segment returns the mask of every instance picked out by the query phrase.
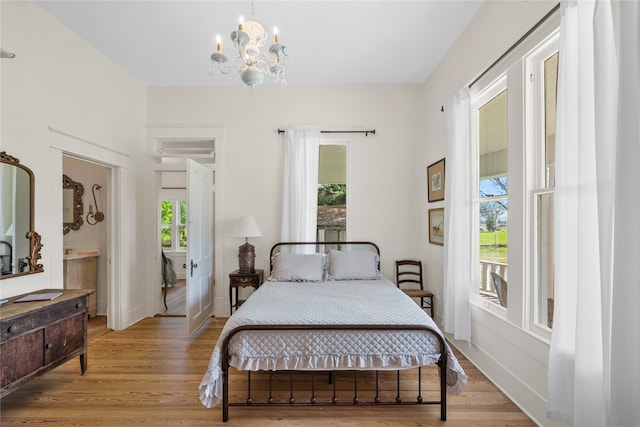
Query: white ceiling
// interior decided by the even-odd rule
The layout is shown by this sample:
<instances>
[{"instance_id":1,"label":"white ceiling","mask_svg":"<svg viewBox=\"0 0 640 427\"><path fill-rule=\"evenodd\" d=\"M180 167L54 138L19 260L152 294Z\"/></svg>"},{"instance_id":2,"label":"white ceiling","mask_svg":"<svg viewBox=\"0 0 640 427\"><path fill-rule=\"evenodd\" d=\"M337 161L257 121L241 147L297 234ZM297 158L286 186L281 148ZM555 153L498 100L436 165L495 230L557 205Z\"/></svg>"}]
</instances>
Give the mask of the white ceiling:
<instances>
[{"instance_id":1,"label":"white ceiling","mask_svg":"<svg viewBox=\"0 0 640 427\"><path fill-rule=\"evenodd\" d=\"M280 42L286 45L290 59L286 64L286 77L290 85L306 84L423 83L482 5L482 0L376 1L258 1L254 3L256 20L264 25L271 41L273 25L278 27ZM231 57L232 45L228 35L236 28L241 15L248 21L251 16L251 1L71 1L41 0L37 3L107 56L148 85L239 85L238 75L212 75L208 73L211 53L215 50L215 35L221 34L225 53Z\"/></svg>"}]
</instances>

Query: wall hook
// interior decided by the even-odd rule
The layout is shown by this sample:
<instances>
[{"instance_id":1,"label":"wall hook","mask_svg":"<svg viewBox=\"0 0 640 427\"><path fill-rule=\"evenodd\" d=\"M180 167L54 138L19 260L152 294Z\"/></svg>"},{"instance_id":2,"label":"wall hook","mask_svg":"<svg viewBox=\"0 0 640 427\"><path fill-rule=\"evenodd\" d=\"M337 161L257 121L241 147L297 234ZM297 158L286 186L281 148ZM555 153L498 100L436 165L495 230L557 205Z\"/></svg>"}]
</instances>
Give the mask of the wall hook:
<instances>
[{"instance_id":1,"label":"wall hook","mask_svg":"<svg viewBox=\"0 0 640 427\"><path fill-rule=\"evenodd\" d=\"M88 224L94 225L104 220L105 217L103 213L99 210L95 193L95 190L99 190L103 187L95 183L92 187L92 191L95 205L96 207L96 211L94 215L92 205L89 205L89 212L86 218Z\"/></svg>"}]
</instances>

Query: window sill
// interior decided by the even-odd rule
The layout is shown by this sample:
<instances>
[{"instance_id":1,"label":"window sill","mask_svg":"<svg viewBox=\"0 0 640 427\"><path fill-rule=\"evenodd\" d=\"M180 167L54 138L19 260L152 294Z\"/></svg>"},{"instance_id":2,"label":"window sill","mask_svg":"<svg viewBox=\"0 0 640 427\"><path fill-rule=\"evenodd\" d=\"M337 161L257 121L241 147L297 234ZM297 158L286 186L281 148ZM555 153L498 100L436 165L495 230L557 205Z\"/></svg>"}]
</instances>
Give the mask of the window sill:
<instances>
[{"instance_id":1,"label":"window sill","mask_svg":"<svg viewBox=\"0 0 640 427\"><path fill-rule=\"evenodd\" d=\"M471 297L471 303L476 306L497 316L506 320L507 314L507 309L503 307L498 303L490 300L480 295L473 294Z\"/></svg>"},{"instance_id":2,"label":"window sill","mask_svg":"<svg viewBox=\"0 0 640 427\"><path fill-rule=\"evenodd\" d=\"M470 303L486 312L491 314L498 318L503 320L519 330L525 334L546 345L550 345L551 331L535 325L521 327L509 321L507 317L507 309L479 295L471 295Z\"/></svg>"}]
</instances>

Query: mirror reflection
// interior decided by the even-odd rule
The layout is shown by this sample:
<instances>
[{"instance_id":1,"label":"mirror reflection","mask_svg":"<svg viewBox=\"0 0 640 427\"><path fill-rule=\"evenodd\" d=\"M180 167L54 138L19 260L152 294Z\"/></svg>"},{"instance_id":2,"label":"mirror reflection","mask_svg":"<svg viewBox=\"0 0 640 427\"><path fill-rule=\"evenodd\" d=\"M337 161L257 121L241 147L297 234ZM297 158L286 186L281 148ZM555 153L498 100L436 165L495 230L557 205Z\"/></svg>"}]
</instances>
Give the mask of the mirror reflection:
<instances>
[{"instance_id":1,"label":"mirror reflection","mask_svg":"<svg viewBox=\"0 0 640 427\"><path fill-rule=\"evenodd\" d=\"M30 169L20 164L18 159L0 151L0 270L0 280L13 276L44 271L42 265L37 263L40 257L40 237L33 229L34 176Z\"/></svg>"}]
</instances>

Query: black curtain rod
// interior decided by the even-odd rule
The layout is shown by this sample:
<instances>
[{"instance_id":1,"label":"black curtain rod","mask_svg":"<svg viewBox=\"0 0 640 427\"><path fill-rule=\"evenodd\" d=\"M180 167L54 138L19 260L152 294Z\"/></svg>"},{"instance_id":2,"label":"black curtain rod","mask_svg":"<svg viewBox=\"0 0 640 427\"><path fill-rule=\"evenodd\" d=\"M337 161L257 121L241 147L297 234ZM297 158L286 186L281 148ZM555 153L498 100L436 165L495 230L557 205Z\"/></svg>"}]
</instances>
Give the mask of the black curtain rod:
<instances>
[{"instance_id":1,"label":"black curtain rod","mask_svg":"<svg viewBox=\"0 0 640 427\"><path fill-rule=\"evenodd\" d=\"M487 73L503 59L517 47L530 35L537 29L555 13L560 7L560 3L558 3L539 21L517 41L509 48L485 70L471 82L468 86L470 88L476 83ZM441 112L445 112L444 106L441 106Z\"/></svg>"},{"instance_id":2,"label":"black curtain rod","mask_svg":"<svg viewBox=\"0 0 640 427\"><path fill-rule=\"evenodd\" d=\"M532 33L537 29L560 8L560 3L558 3L539 21L506 51L485 70L468 85L470 88L488 72L497 64L517 47Z\"/></svg>"},{"instance_id":3,"label":"black curtain rod","mask_svg":"<svg viewBox=\"0 0 640 427\"><path fill-rule=\"evenodd\" d=\"M342 131L336 130L337 131L325 130L321 130L320 133L324 133L328 134L333 133L364 133L366 137L370 133L374 135L375 135L377 130L373 129L371 130L346 130ZM286 130L278 129L278 134L284 133L285 131Z\"/></svg>"}]
</instances>

